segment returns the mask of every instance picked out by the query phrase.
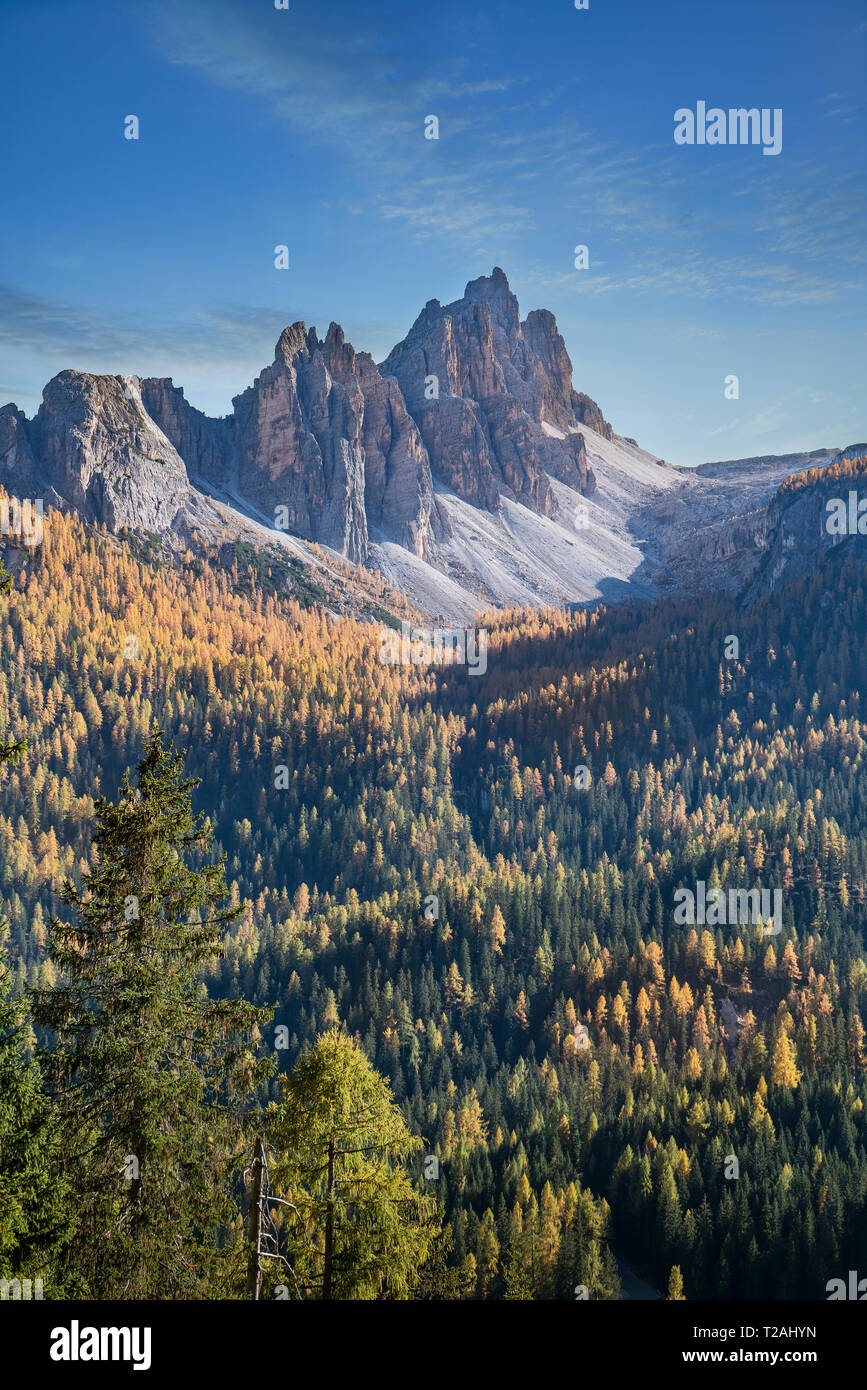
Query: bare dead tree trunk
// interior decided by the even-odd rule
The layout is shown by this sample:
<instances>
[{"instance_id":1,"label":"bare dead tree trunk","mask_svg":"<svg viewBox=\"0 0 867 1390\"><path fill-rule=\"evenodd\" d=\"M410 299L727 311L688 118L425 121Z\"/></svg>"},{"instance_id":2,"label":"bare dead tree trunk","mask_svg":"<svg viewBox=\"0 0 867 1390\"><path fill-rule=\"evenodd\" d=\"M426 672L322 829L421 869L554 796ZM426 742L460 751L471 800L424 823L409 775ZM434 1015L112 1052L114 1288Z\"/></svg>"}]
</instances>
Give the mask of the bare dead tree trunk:
<instances>
[{"instance_id":1,"label":"bare dead tree trunk","mask_svg":"<svg viewBox=\"0 0 867 1390\"><path fill-rule=\"evenodd\" d=\"M329 1140L328 1161L327 1199L323 1277L323 1299L332 1299L333 1233L334 1209L333 1210L334 1190L335 1146L333 1137Z\"/></svg>"},{"instance_id":2,"label":"bare dead tree trunk","mask_svg":"<svg viewBox=\"0 0 867 1390\"><path fill-rule=\"evenodd\" d=\"M247 1230L249 1245L247 1273L247 1294L250 1299L259 1300L261 1296L262 1272L260 1247L261 1221L261 1200L265 1154L263 1141L260 1135L256 1142L255 1153L249 1178L250 1200L248 1211Z\"/></svg>"}]
</instances>

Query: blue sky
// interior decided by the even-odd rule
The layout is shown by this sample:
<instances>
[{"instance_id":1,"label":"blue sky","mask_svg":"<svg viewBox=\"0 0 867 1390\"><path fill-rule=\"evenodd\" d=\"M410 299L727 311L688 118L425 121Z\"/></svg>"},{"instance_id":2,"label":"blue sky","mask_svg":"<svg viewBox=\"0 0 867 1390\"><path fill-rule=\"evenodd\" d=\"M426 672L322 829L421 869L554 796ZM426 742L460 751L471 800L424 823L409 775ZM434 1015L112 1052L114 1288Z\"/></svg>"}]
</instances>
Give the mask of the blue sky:
<instances>
[{"instance_id":1,"label":"blue sky","mask_svg":"<svg viewBox=\"0 0 867 1390\"><path fill-rule=\"evenodd\" d=\"M737 0L724 6L701 0L595 0L582 12L569 0L436 0L436 4L295 0L282 12L269 0L0 0L4 58L0 103L4 178L0 227L0 397L34 414L45 382L62 368L172 376L196 406L218 415L270 360L281 327L300 318L324 332L335 318L355 345L382 360L429 298L456 299L468 280L502 265L522 307L553 310L573 361L575 386L595 398L616 429L673 462L684 463L849 444L867 439L865 376L865 72L867 14L862 0ZM783 108L783 151L770 157L755 146L675 146L674 111L701 100L710 106ZM274 246L290 246L290 270L274 269ZM589 245L590 269L574 269L573 247ZM123 139L128 114L141 119L140 141ZM424 140L424 118L439 116L440 140ZM723 396L728 374L739 376L739 400Z\"/></svg>"}]
</instances>

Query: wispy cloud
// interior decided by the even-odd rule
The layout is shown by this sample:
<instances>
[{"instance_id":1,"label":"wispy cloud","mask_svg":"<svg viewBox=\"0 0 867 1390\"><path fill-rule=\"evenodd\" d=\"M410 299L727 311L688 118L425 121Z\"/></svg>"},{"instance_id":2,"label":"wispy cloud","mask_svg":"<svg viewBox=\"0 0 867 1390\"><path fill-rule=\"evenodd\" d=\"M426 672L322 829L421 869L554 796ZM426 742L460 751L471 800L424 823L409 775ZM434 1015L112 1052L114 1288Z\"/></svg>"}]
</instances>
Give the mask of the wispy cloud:
<instances>
[{"instance_id":1,"label":"wispy cloud","mask_svg":"<svg viewBox=\"0 0 867 1390\"><path fill-rule=\"evenodd\" d=\"M693 300L719 296L723 285L743 302L764 305L827 304L838 299L843 292L864 289L860 280L844 281L837 277L815 274L796 266L734 258L718 260L711 264L701 253L693 251L635 274L617 274L568 272L555 276L538 272L526 277L533 287L546 292L595 298L621 292L658 292L688 293Z\"/></svg>"},{"instance_id":2,"label":"wispy cloud","mask_svg":"<svg viewBox=\"0 0 867 1390\"><path fill-rule=\"evenodd\" d=\"M336 38L334 16L326 9L295 15L291 40L279 28L286 16L264 7L255 11L224 0L188 0L180 7L171 0L151 0L144 11L152 39L167 62L193 68L218 86L257 96L267 103L274 117L312 141L326 144L361 173L371 204L388 220L399 219L420 238L440 231L473 242L514 224L516 230L532 225L531 206L503 196L491 171L482 177L467 156L485 144L485 134L504 118L502 105L490 105L528 82L524 75L504 74L473 81L464 79L465 58L445 56L437 44L435 12L425 21L429 42L419 45L419 15L413 8L389 10L386 42L373 22L343 27ZM424 119L433 113L441 120L440 139L432 142L424 139Z\"/></svg>"},{"instance_id":3,"label":"wispy cloud","mask_svg":"<svg viewBox=\"0 0 867 1390\"><path fill-rule=\"evenodd\" d=\"M148 0L143 11L153 41L168 62L197 69L215 84L256 95L268 101L274 112L297 128L358 156L380 157L384 141L411 137L423 140L423 118L436 109L432 102L460 102L506 92L526 79L507 74L478 81L461 80L462 60L437 58L435 11L425 19L430 43L419 45L419 15L409 7L389 9L385 40L369 8L364 23L347 23L347 16L323 7L293 14L286 29L286 15L265 6L238 5L231 0Z\"/></svg>"},{"instance_id":4,"label":"wispy cloud","mask_svg":"<svg viewBox=\"0 0 867 1390\"><path fill-rule=\"evenodd\" d=\"M760 409L746 414L736 420L710 429L709 436L714 437L729 433L733 428L741 438L749 438L757 450L769 442L776 452L786 446L780 441L793 440L793 448L804 448L803 438L799 439L792 423L801 420L803 404L802 391L790 391L765 402ZM843 394L822 393L819 399L811 400L812 413L811 430L815 437L824 439L827 447L844 447L843 437L847 428L857 427L860 416Z\"/></svg>"},{"instance_id":5,"label":"wispy cloud","mask_svg":"<svg viewBox=\"0 0 867 1390\"><path fill-rule=\"evenodd\" d=\"M28 294L0 283L0 350L13 362L29 354L43 364L44 380L66 367L114 375L134 371L140 375L175 375L182 386L184 372L219 372L223 391L240 392L273 358L273 347L286 325L299 320L311 326L317 315L301 310L292 314L255 306L225 306L184 316L116 314ZM381 359L408 327L379 319L356 318L346 323L347 337L359 350L369 350ZM0 403L40 399L22 387L0 386ZM319 324L320 337L328 325Z\"/></svg>"},{"instance_id":6,"label":"wispy cloud","mask_svg":"<svg viewBox=\"0 0 867 1390\"><path fill-rule=\"evenodd\" d=\"M525 88L530 77L488 72L483 80L469 81L450 45L438 43L436 11L428 18L429 43L419 45L417 11L389 8L387 43L374 22L343 27L336 42L333 16L326 10L295 12L291 29L282 24L286 14L222 0L151 0L146 10L152 38L168 62L192 67L216 84L262 97L275 118L332 149L360 172L370 211L387 223L402 225L417 240L441 239L471 255L524 263L540 224L540 209L559 201L564 221L588 229L574 240L596 239L592 254L605 259L606 274L547 279L568 292L598 296L646 289L723 296L763 305L826 304L860 287L853 267L863 263L863 193L853 176L831 179L826 169L805 167L794 193L791 157L785 176L719 162L701 169L658 140L626 147L575 118L570 90ZM440 141L424 141L422 122L429 113L441 117ZM693 212L695 189L702 188L714 214ZM754 211L735 215L736 199L747 199Z\"/></svg>"},{"instance_id":7,"label":"wispy cloud","mask_svg":"<svg viewBox=\"0 0 867 1390\"><path fill-rule=\"evenodd\" d=\"M52 300L0 285L0 342L24 350L42 350L49 346L54 354L68 357L71 365L114 357L126 359L136 355L152 358L162 351L171 359L186 361L206 359L217 363L233 361L266 343L273 344L288 321L305 317L300 313L291 316L266 308L230 307L180 318L168 318L163 315L128 317Z\"/></svg>"}]
</instances>

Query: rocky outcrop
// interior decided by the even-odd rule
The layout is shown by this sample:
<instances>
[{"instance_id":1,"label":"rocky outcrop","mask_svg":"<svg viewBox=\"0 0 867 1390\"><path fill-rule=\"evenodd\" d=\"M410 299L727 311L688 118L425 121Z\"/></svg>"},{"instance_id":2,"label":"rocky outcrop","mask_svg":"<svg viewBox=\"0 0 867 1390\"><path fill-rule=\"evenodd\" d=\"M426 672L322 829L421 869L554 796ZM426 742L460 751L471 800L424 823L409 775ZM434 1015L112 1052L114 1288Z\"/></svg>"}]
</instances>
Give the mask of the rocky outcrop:
<instances>
[{"instance_id":1,"label":"rocky outcrop","mask_svg":"<svg viewBox=\"0 0 867 1390\"><path fill-rule=\"evenodd\" d=\"M331 375L315 331L298 322L283 332L277 344L274 363L264 370L249 389L234 399L238 491L276 519L278 507L283 509L278 524L306 539L321 541L355 561L365 560L368 547L367 525L364 504L364 462L361 440L363 402L357 380L338 382Z\"/></svg>"},{"instance_id":2,"label":"rocky outcrop","mask_svg":"<svg viewBox=\"0 0 867 1390\"><path fill-rule=\"evenodd\" d=\"M382 374L396 379L407 406L420 431L435 473L460 496L472 504L494 510L497 503L497 482L486 435L485 422L476 400L466 396L462 376L464 367L451 318L441 311L438 301L429 301L404 343L395 348L380 368Z\"/></svg>"},{"instance_id":3,"label":"rocky outcrop","mask_svg":"<svg viewBox=\"0 0 867 1390\"><path fill-rule=\"evenodd\" d=\"M867 467L856 461L867 454L867 445L860 444L843 451L833 448L804 453L707 463L694 469L666 467L666 491L638 502L633 524L642 537L645 559L635 581L670 591L724 593L747 602L768 594L790 580L819 566L827 552L837 546L859 552L859 538L834 536L827 530L825 505L831 497L847 499L852 487L867 499ZM846 473L860 478L860 482L847 483Z\"/></svg>"},{"instance_id":4,"label":"rocky outcrop","mask_svg":"<svg viewBox=\"0 0 867 1390\"><path fill-rule=\"evenodd\" d=\"M612 426L605 420L599 407L590 397L583 393L573 393L575 413L580 422L587 425L608 440L612 440L613 436ZM635 440L628 441L635 445Z\"/></svg>"},{"instance_id":5,"label":"rocky outcrop","mask_svg":"<svg viewBox=\"0 0 867 1390\"><path fill-rule=\"evenodd\" d=\"M223 486L233 481L234 429L231 417L215 419L207 416L187 402L182 388L175 387L171 378L149 378L141 381L141 398L147 412L173 446L192 474L199 474Z\"/></svg>"},{"instance_id":6,"label":"rocky outcrop","mask_svg":"<svg viewBox=\"0 0 867 1390\"><path fill-rule=\"evenodd\" d=\"M761 561L743 596L749 602L768 594L802 573L812 571L821 563L826 553L837 547L846 547L846 553L857 554L862 561L867 560L867 517L858 518L858 503L867 501L867 444L856 444L842 451L830 465L806 470L793 476L779 488L768 506L764 519Z\"/></svg>"},{"instance_id":7,"label":"rocky outcrop","mask_svg":"<svg viewBox=\"0 0 867 1390\"><path fill-rule=\"evenodd\" d=\"M287 527L296 534L330 545L352 560L364 561L368 556L369 529L404 544L423 559L432 555L435 515L432 478L420 432L408 412L396 382L382 376L369 354L356 354L338 325L332 323L323 342L300 322L283 332L277 346L274 364L259 376L252 387L234 400L238 490L268 511L285 506Z\"/></svg>"},{"instance_id":8,"label":"rocky outcrop","mask_svg":"<svg viewBox=\"0 0 867 1390\"><path fill-rule=\"evenodd\" d=\"M370 534L376 537L392 537L423 559L432 559L435 536L443 534L444 525L436 509L429 459L419 429L409 413L397 382L381 374L372 357L366 353L357 354L346 344L347 370L357 374L364 403L362 439L365 459L365 506ZM344 347L342 330L338 330L340 346Z\"/></svg>"},{"instance_id":9,"label":"rocky outcrop","mask_svg":"<svg viewBox=\"0 0 867 1390\"><path fill-rule=\"evenodd\" d=\"M233 414L214 420L193 407L170 377L140 380L64 371L45 388L43 404L32 422L12 405L0 410L0 481L54 492L88 518L111 528L187 533L208 507L197 486L250 508L300 538L325 544L356 563L368 561L372 542L393 541L436 564L438 542L448 540L451 524L445 504L437 506L434 478L471 504L496 514L503 494L548 517L558 516L551 476L586 495L594 490L582 426L611 434L595 403L573 391L571 362L552 314L536 309L522 324L517 301L501 269L468 283L463 298L443 307L433 299L382 366L346 342L342 329L332 322L323 341L300 321L283 330L272 363L233 402Z\"/></svg>"},{"instance_id":10,"label":"rocky outcrop","mask_svg":"<svg viewBox=\"0 0 867 1390\"><path fill-rule=\"evenodd\" d=\"M572 365L553 315L548 310L535 310L530 312L521 328L523 338L529 349L526 360L526 372L532 386L532 400L535 417L547 421L564 432L584 423L610 441L613 436L612 426L603 418L600 408L585 393L576 393L572 385Z\"/></svg>"},{"instance_id":11,"label":"rocky outcrop","mask_svg":"<svg viewBox=\"0 0 867 1390\"><path fill-rule=\"evenodd\" d=\"M24 414L13 403L0 408L0 482L10 495L25 496L36 496L38 470L30 441L28 423Z\"/></svg>"},{"instance_id":12,"label":"rocky outcrop","mask_svg":"<svg viewBox=\"0 0 867 1390\"><path fill-rule=\"evenodd\" d=\"M195 513L198 504L189 484L184 464L170 442L145 411L136 378L98 376L69 370L62 372L46 385L38 413L26 431L41 479L75 507L83 516L116 532L126 526L138 530L169 531L186 505Z\"/></svg>"},{"instance_id":13,"label":"rocky outcrop","mask_svg":"<svg viewBox=\"0 0 867 1390\"><path fill-rule=\"evenodd\" d=\"M548 516L557 513L547 476L548 472L585 494L594 489L580 430L579 400L571 385L572 366L552 314L534 310L522 325L517 301L502 270L496 267L491 275L469 282L461 299L445 306L431 299L404 340L394 348L380 370L395 377L427 447L433 473L465 500L494 512L501 491Z\"/></svg>"}]
</instances>

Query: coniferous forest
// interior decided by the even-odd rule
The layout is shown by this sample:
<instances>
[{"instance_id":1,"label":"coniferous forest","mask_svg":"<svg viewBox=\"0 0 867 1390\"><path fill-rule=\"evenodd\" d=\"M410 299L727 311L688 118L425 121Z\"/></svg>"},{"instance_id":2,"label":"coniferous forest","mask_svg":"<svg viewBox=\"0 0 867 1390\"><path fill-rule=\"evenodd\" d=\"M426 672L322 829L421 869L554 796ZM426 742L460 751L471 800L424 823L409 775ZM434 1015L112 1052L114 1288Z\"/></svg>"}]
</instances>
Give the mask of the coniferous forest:
<instances>
[{"instance_id":1,"label":"coniferous forest","mask_svg":"<svg viewBox=\"0 0 867 1390\"><path fill-rule=\"evenodd\" d=\"M61 0L0 0L2 182L0 324L0 1387L26 1377L192 1379L195 1390L266 1390L298 1381L455 1377L536 1382L553 1374L601 1384L694 1378L711 1365L811 1366L826 1387L858 1379L867 1293L867 505L864 1L436 0Z\"/></svg>"},{"instance_id":2,"label":"coniferous forest","mask_svg":"<svg viewBox=\"0 0 867 1390\"><path fill-rule=\"evenodd\" d=\"M0 996L0 1278L36 1282L51 1299L619 1299L625 1270L668 1299L823 1299L867 1249L867 744L864 562L854 542L834 548L814 570L746 606L717 595L571 611L489 611L487 671L380 662L380 625L339 618L276 589L261 568L222 569L190 551L176 564L56 512L43 544L5 580L0 627L0 890L5 918ZM684 923L676 894L701 882L712 891L780 890L782 913L745 922L709 908Z\"/></svg>"}]
</instances>

